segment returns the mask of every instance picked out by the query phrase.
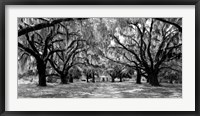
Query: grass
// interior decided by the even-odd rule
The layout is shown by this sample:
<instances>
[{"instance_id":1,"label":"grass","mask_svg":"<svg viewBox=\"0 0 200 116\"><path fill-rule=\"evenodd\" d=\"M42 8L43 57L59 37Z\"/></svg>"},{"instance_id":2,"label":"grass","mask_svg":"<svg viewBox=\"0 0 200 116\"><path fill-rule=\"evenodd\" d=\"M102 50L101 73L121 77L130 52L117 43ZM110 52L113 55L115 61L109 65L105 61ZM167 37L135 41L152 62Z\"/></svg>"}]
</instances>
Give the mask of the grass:
<instances>
[{"instance_id":1,"label":"grass","mask_svg":"<svg viewBox=\"0 0 200 116\"><path fill-rule=\"evenodd\" d=\"M135 82L126 81L124 82L114 82L116 83L106 82L89 83L83 82L77 82L68 84L48 83L47 82L47 87L40 87L38 86L34 83L19 83L18 81L18 98L181 98L182 96L182 85L180 84L167 84L162 83L162 86L158 87L153 87L146 83L140 84L135 84Z\"/></svg>"}]
</instances>

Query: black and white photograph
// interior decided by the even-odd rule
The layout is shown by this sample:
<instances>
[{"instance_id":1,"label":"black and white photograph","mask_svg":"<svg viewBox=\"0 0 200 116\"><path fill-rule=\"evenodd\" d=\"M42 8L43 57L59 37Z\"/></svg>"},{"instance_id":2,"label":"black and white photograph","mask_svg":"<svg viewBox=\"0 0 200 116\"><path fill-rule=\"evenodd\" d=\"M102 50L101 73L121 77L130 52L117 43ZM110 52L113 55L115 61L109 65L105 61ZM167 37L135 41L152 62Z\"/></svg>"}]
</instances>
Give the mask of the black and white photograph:
<instances>
[{"instance_id":1,"label":"black and white photograph","mask_svg":"<svg viewBox=\"0 0 200 116\"><path fill-rule=\"evenodd\" d=\"M182 17L108 17L18 17L17 20L18 41L17 58L17 69L18 76L17 83L17 97L20 98L182 98Z\"/></svg>"}]
</instances>

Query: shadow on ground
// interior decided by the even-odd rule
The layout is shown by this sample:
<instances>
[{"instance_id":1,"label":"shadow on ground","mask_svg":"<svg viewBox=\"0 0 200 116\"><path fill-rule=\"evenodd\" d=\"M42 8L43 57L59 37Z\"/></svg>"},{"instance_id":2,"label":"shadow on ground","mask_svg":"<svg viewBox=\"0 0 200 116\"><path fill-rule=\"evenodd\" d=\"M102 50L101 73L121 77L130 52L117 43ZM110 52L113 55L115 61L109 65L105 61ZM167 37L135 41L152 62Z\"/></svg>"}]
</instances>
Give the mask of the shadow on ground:
<instances>
[{"instance_id":1,"label":"shadow on ground","mask_svg":"<svg viewBox=\"0 0 200 116\"><path fill-rule=\"evenodd\" d=\"M180 84L165 84L163 83L161 87L153 87L145 83L143 84L135 84L135 82L125 82L119 83L121 82L111 83L109 82L103 83L100 82L96 83L74 82L76 83L65 84L49 83L48 82L47 87L40 87L33 83L19 84L18 85L18 98L181 98L182 96L182 85Z\"/></svg>"}]
</instances>

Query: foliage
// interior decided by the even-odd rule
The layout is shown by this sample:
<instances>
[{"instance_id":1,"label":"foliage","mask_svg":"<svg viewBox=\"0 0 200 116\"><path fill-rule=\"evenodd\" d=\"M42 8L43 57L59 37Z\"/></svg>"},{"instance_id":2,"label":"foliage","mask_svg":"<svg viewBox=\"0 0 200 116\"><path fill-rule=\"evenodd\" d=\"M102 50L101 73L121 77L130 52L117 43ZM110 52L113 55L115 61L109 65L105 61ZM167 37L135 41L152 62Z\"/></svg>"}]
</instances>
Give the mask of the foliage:
<instances>
[{"instance_id":1,"label":"foliage","mask_svg":"<svg viewBox=\"0 0 200 116\"><path fill-rule=\"evenodd\" d=\"M137 72L137 82L139 85L142 75L146 78L151 85L156 86L160 86L158 78L165 78L173 77L174 74L179 75L180 79L182 73L181 69L182 61L182 18L18 18L18 52L19 66L23 69L28 62L32 63L31 67L36 67L39 77L39 86L46 86L46 77L52 75L60 77L62 83L67 84L70 78L72 82L74 78L80 78L83 72L86 76L88 82L90 78L95 83L95 77L103 70L107 70L107 72L112 78L112 82L118 77L122 83L123 78L132 78L135 72Z\"/></svg>"},{"instance_id":2,"label":"foliage","mask_svg":"<svg viewBox=\"0 0 200 116\"><path fill-rule=\"evenodd\" d=\"M162 19L146 18L138 18L140 19L135 18L131 19L119 19L118 22L115 32L110 33L111 40L115 42L110 48L108 52L105 57L110 60L127 66L135 68L136 70L140 70L142 75L149 79L150 84L154 86L160 86L157 78L159 71L168 67L161 67L166 63L164 62L169 62L175 60L181 60L181 56L182 52L181 48L182 44L181 35L182 34L181 29L181 19L179 18ZM111 56L115 56L112 59Z\"/></svg>"}]
</instances>

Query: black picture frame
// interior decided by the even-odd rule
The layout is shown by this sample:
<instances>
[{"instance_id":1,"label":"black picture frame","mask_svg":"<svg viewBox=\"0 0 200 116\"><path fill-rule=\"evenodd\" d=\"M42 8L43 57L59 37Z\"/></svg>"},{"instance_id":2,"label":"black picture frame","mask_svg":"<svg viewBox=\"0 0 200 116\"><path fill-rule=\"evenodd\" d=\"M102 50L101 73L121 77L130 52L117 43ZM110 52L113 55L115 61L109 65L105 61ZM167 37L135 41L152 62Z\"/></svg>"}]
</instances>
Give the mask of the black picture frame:
<instances>
[{"instance_id":1,"label":"black picture frame","mask_svg":"<svg viewBox=\"0 0 200 116\"><path fill-rule=\"evenodd\" d=\"M62 116L66 115L73 116L79 116L83 115L92 116L142 116L199 116L200 114L200 109L199 105L200 105L199 99L200 95L199 96L200 90L199 92L200 84L199 73L200 71L198 71L200 64L199 60L200 56L199 52L200 46L200 32L199 34L200 28L200 0L120 0L67 0L15 0L1 0L0 9L0 43L0 97L0 114L3 116L35 116L33 115L40 116ZM110 112L102 111L78 111L74 112L70 111L61 111L63 112L55 111L50 112L48 111L5 111L5 57L5 6L8 5L195 5L195 60L195 111L141 111L122 111L118 112L108 111Z\"/></svg>"}]
</instances>

